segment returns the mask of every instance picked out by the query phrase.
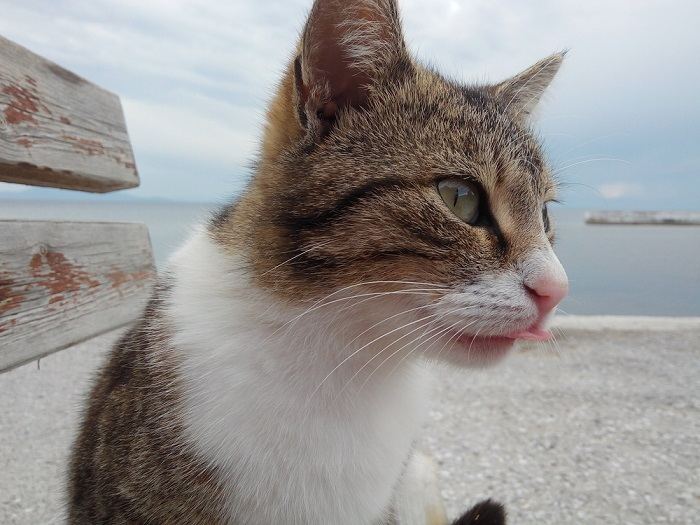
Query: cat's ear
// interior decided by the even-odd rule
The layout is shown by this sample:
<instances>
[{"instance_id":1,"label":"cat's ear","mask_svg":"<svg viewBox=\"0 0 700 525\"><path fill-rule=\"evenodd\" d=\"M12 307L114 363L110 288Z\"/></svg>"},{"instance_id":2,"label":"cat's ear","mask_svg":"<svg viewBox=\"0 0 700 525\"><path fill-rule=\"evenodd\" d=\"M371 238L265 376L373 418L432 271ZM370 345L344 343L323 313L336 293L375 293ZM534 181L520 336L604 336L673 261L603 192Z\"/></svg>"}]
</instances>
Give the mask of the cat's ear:
<instances>
[{"instance_id":1,"label":"cat's ear","mask_svg":"<svg viewBox=\"0 0 700 525\"><path fill-rule=\"evenodd\" d=\"M340 108L359 108L366 105L373 85L383 77L397 70L398 66L408 61L396 0L316 0L310 13L302 38L299 55L296 60L295 69L296 100L299 107L299 115L303 126L315 123L323 127L333 123Z\"/></svg>"},{"instance_id":2,"label":"cat's ear","mask_svg":"<svg viewBox=\"0 0 700 525\"><path fill-rule=\"evenodd\" d=\"M522 118L527 118L537 105L560 68L566 54L566 50L552 55L538 62L534 65L513 77L495 86L494 91L496 96L507 111L513 115Z\"/></svg>"}]
</instances>

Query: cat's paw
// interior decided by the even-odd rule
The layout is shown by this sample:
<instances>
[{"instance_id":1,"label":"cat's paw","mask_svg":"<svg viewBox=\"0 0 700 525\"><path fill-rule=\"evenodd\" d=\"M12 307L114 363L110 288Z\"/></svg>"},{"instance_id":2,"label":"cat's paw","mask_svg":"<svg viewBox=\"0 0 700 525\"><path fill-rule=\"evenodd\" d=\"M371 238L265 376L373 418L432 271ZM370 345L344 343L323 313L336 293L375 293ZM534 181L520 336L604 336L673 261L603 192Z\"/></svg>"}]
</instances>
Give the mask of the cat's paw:
<instances>
[{"instance_id":1,"label":"cat's paw","mask_svg":"<svg viewBox=\"0 0 700 525\"><path fill-rule=\"evenodd\" d=\"M504 507L500 504L489 499L479 503L456 520L452 525L506 525L506 513Z\"/></svg>"}]
</instances>

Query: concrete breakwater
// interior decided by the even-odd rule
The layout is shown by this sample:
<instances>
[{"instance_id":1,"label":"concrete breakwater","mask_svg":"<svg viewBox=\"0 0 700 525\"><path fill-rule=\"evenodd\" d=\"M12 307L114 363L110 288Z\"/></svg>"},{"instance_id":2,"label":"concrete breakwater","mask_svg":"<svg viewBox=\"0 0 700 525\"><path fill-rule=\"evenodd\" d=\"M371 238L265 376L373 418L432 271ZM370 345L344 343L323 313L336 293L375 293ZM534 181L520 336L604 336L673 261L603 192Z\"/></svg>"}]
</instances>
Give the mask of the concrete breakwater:
<instances>
[{"instance_id":1,"label":"concrete breakwater","mask_svg":"<svg viewBox=\"0 0 700 525\"><path fill-rule=\"evenodd\" d=\"M664 211L596 211L586 213L584 221L588 224L633 225L700 225L700 212Z\"/></svg>"}]
</instances>

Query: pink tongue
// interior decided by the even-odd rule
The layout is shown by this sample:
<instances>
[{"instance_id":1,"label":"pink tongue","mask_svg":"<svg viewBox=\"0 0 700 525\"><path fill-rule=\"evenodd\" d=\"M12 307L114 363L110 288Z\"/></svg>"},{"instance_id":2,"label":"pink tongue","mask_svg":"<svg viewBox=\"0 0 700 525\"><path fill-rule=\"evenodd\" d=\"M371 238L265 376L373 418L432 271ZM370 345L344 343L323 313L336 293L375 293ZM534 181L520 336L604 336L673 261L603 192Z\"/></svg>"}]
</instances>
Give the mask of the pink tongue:
<instances>
[{"instance_id":1,"label":"pink tongue","mask_svg":"<svg viewBox=\"0 0 700 525\"><path fill-rule=\"evenodd\" d=\"M504 336L510 339L518 339L534 341L546 341L550 340L553 336L552 331L539 328L532 328Z\"/></svg>"}]
</instances>

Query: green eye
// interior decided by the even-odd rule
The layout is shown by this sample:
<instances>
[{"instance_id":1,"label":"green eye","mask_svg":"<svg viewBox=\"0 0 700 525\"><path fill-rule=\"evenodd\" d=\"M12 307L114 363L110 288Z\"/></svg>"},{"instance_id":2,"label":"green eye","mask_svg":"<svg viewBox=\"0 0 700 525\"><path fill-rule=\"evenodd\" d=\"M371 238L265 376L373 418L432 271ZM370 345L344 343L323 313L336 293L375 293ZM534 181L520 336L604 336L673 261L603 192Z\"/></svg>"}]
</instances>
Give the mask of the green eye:
<instances>
[{"instance_id":1,"label":"green eye","mask_svg":"<svg viewBox=\"0 0 700 525\"><path fill-rule=\"evenodd\" d=\"M480 200L478 191L474 185L462 181L452 180L443 180L438 185L438 190L443 200L449 209L462 220L472 225L476 223L479 218L480 206Z\"/></svg>"}]
</instances>

